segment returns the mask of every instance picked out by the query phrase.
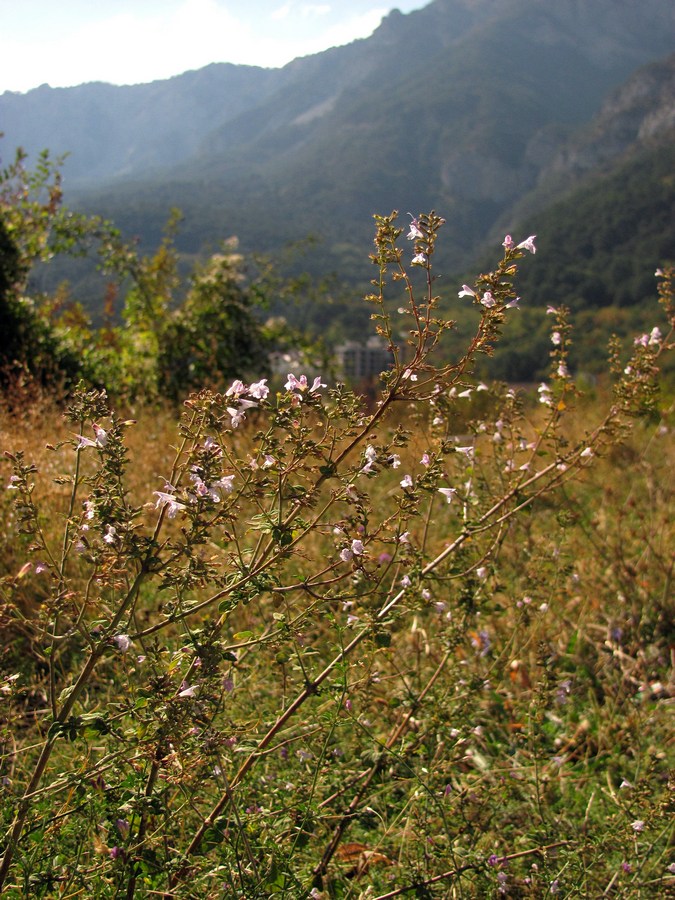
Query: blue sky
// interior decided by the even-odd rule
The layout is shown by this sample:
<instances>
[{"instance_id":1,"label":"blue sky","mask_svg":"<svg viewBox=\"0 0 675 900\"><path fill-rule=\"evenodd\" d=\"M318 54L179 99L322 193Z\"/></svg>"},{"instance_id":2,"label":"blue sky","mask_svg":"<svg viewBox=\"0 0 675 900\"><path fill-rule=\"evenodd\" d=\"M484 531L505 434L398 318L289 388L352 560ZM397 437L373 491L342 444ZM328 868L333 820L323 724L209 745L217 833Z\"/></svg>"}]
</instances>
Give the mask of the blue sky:
<instances>
[{"instance_id":1,"label":"blue sky","mask_svg":"<svg viewBox=\"0 0 675 900\"><path fill-rule=\"evenodd\" d=\"M57 88L97 80L120 84L132 84L164 78L217 61L273 67L281 66L292 59L368 36L392 7L407 12L427 6L429 0L231 0L35 0L0 0L0 90L26 91L45 83Z\"/></svg>"}]
</instances>

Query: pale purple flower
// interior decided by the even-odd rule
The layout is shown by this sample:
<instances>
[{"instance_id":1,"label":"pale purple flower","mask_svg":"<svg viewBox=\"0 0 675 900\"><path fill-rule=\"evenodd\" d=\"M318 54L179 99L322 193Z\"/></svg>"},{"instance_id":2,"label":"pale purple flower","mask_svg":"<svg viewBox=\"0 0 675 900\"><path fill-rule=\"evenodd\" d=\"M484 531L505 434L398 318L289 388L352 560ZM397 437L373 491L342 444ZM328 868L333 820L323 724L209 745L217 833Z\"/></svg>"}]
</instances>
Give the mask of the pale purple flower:
<instances>
[{"instance_id":1,"label":"pale purple flower","mask_svg":"<svg viewBox=\"0 0 675 900\"><path fill-rule=\"evenodd\" d=\"M110 545L114 544L117 538L117 534L116 530L114 526L108 524L106 527L106 532L103 538L104 542Z\"/></svg>"},{"instance_id":2,"label":"pale purple flower","mask_svg":"<svg viewBox=\"0 0 675 900\"><path fill-rule=\"evenodd\" d=\"M407 214L411 216L410 230L407 236L408 240L420 239L425 237L419 228L419 224L418 220L409 213Z\"/></svg>"},{"instance_id":3,"label":"pale purple flower","mask_svg":"<svg viewBox=\"0 0 675 900\"><path fill-rule=\"evenodd\" d=\"M527 250L533 254L537 253L536 252L536 248L534 242L536 235L531 235L523 241L517 245L516 249L520 249Z\"/></svg>"},{"instance_id":4,"label":"pale purple flower","mask_svg":"<svg viewBox=\"0 0 675 900\"><path fill-rule=\"evenodd\" d=\"M511 235L507 234L502 244L502 245L507 251L514 250L515 243Z\"/></svg>"},{"instance_id":5,"label":"pale purple flower","mask_svg":"<svg viewBox=\"0 0 675 900\"><path fill-rule=\"evenodd\" d=\"M363 542L359 539L353 539L351 546L351 552L356 556L363 555L364 551L364 547Z\"/></svg>"},{"instance_id":6,"label":"pale purple flower","mask_svg":"<svg viewBox=\"0 0 675 900\"><path fill-rule=\"evenodd\" d=\"M486 567L482 566L476 569L476 574L479 579L483 580L487 577L488 571Z\"/></svg>"},{"instance_id":7,"label":"pale purple flower","mask_svg":"<svg viewBox=\"0 0 675 900\"><path fill-rule=\"evenodd\" d=\"M128 635L124 634L113 635L112 640L120 651L120 652L124 653L128 651L132 645L132 642Z\"/></svg>"},{"instance_id":8,"label":"pale purple flower","mask_svg":"<svg viewBox=\"0 0 675 900\"><path fill-rule=\"evenodd\" d=\"M453 498L456 493L456 489L452 488L439 488L438 490L446 499L447 503L451 503Z\"/></svg>"},{"instance_id":9,"label":"pale purple flower","mask_svg":"<svg viewBox=\"0 0 675 900\"><path fill-rule=\"evenodd\" d=\"M78 451L87 447L99 447L96 441L85 437L85 436L80 434L76 436L78 442L75 449Z\"/></svg>"},{"instance_id":10,"label":"pale purple flower","mask_svg":"<svg viewBox=\"0 0 675 900\"><path fill-rule=\"evenodd\" d=\"M299 379L292 373L288 373L287 381L284 386L286 390L298 390L302 391L306 390L308 386L306 375L301 375Z\"/></svg>"},{"instance_id":11,"label":"pale purple flower","mask_svg":"<svg viewBox=\"0 0 675 900\"><path fill-rule=\"evenodd\" d=\"M226 392L226 396L230 397L231 396L237 399L247 391L246 385L240 380L236 378Z\"/></svg>"},{"instance_id":12,"label":"pale purple flower","mask_svg":"<svg viewBox=\"0 0 675 900\"><path fill-rule=\"evenodd\" d=\"M353 553L349 548L345 548L339 553L340 557L343 562L349 562L353 557Z\"/></svg>"},{"instance_id":13,"label":"pale purple flower","mask_svg":"<svg viewBox=\"0 0 675 900\"><path fill-rule=\"evenodd\" d=\"M477 296L476 292L472 288L465 284L463 284L462 289L458 294L459 297L463 297L468 296L476 298Z\"/></svg>"},{"instance_id":14,"label":"pale purple flower","mask_svg":"<svg viewBox=\"0 0 675 900\"><path fill-rule=\"evenodd\" d=\"M422 266L426 265L427 261L426 254L419 252L412 258L411 263L413 265L422 265Z\"/></svg>"},{"instance_id":15,"label":"pale purple flower","mask_svg":"<svg viewBox=\"0 0 675 900\"><path fill-rule=\"evenodd\" d=\"M562 341L562 337L560 331L554 331L551 335L551 341L555 346L559 346Z\"/></svg>"},{"instance_id":16,"label":"pale purple flower","mask_svg":"<svg viewBox=\"0 0 675 900\"><path fill-rule=\"evenodd\" d=\"M586 447L580 454L581 458L592 458L594 454L592 448L588 447Z\"/></svg>"},{"instance_id":17,"label":"pale purple flower","mask_svg":"<svg viewBox=\"0 0 675 900\"><path fill-rule=\"evenodd\" d=\"M228 407L227 411L231 418L231 424L232 428L236 429L245 418L245 410L241 409L236 409L232 407Z\"/></svg>"},{"instance_id":18,"label":"pale purple flower","mask_svg":"<svg viewBox=\"0 0 675 900\"><path fill-rule=\"evenodd\" d=\"M483 306L487 308L491 308L495 306L497 301L495 299L491 291L487 290L483 296L480 301Z\"/></svg>"},{"instance_id":19,"label":"pale purple flower","mask_svg":"<svg viewBox=\"0 0 675 900\"><path fill-rule=\"evenodd\" d=\"M456 452L460 453L464 455L469 459L473 459L474 453L474 446L458 446L455 448Z\"/></svg>"},{"instance_id":20,"label":"pale purple flower","mask_svg":"<svg viewBox=\"0 0 675 900\"><path fill-rule=\"evenodd\" d=\"M405 589L409 587L411 584L411 580L409 576L405 575L401 578L400 583L401 587Z\"/></svg>"},{"instance_id":21,"label":"pale purple flower","mask_svg":"<svg viewBox=\"0 0 675 900\"><path fill-rule=\"evenodd\" d=\"M409 544L410 542L410 533L406 531L399 535L398 542L402 544Z\"/></svg>"},{"instance_id":22,"label":"pale purple flower","mask_svg":"<svg viewBox=\"0 0 675 900\"><path fill-rule=\"evenodd\" d=\"M645 824L643 820L636 820L631 823L631 827L636 833L640 833L644 830Z\"/></svg>"},{"instance_id":23,"label":"pale purple flower","mask_svg":"<svg viewBox=\"0 0 675 900\"><path fill-rule=\"evenodd\" d=\"M421 464L427 467L431 464L431 459L428 453L426 452L425 452L420 460Z\"/></svg>"},{"instance_id":24,"label":"pale purple flower","mask_svg":"<svg viewBox=\"0 0 675 900\"><path fill-rule=\"evenodd\" d=\"M410 369L406 369L403 373L402 377L406 380L410 380L414 382L418 380L418 376L414 371Z\"/></svg>"},{"instance_id":25,"label":"pale purple flower","mask_svg":"<svg viewBox=\"0 0 675 900\"><path fill-rule=\"evenodd\" d=\"M554 306L550 305L548 305L546 310L546 314L549 315L553 315L557 314L558 310Z\"/></svg>"},{"instance_id":26,"label":"pale purple flower","mask_svg":"<svg viewBox=\"0 0 675 900\"><path fill-rule=\"evenodd\" d=\"M505 304L504 309L519 308L520 297L517 296Z\"/></svg>"},{"instance_id":27,"label":"pale purple flower","mask_svg":"<svg viewBox=\"0 0 675 900\"><path fill-rule=\"evenodd\" d=\"M178 694L178 697L183 698L194 698L196 695L196 687L188 685L184 681L181 686L181 689Z\"/></svg>"},{"instance_id":28,"label":"pale purple flower","mask_svg":"<svg viewBox=\"0 0 675 900\"><path fill-rule=\"evenodd\" d=\"M249 394L257 399L262 400L266 399L269 393L269 388L266 383L268 379L264 378L257 382L251 384L249 388Z\"/></svg>"},{"instance_id":29,"label":"pale purple flower","mask_svg":"<svg viewBox=\"0 0 675 900\"><path fill-rule=\"evenodd\" d=\"M228 494L232 492L234 487L234 483L235 475L230 475L228 476L224 476L214 483L213 489L221 494Z\"/></svg>"},{"instance_id":30,"label":"pale purple flower","mask_svg":"<svg viewBox=\"0 0 675 900\"><path fill-rule=\"evenodd\" d=\"M102 448L107 444L108 439L108 435L107 431L97 424L93 422L92 427L94 431L96 440L95 439L95 443L97 447Z\"/></svg>"},{"instance_id":31,"label":"pale purple flower","mask_svg":"<svg viewBox=\"0 0 675 900\"><path fill-rule=\"evenodd\" d=\"M659 328L655 326L650 333L648 343L652 345L660 343L662 340L662 334Z\"/></svg>"},{"instance_id":32,"label":"pale purple flower","mask_svg":"<svg viewBox=\"0 0 675 900\"><path fill-rule=\"evenodd\" d=\"M400 482L400 486L405 489L413 487L413 483L412 478L409 474L406 474Z\"/></svg>"},{"instance_id":33,"label":"pale purple flower","mask_svg":"<svg viewBox=\"0 0 675 900\"><path fill-rule=\"evenodd\" d=\"M181 503L170 493L155 491L154 495L158 497L156 504L156 508L161 508L168 507L168 514L169 518L173 518L178 510L183 510L186 508L185 504Z\"/></svg>"},{"instance_id":34,"label":"pale purple flower","mask_svg":"<svg viewBox=\"0 0 675 900\"><path fill-rule=\"evenodd\" d=\"M46 563L45 563L41 561L36 563L35 568L35 574L40 574L45 571L46 571L48 567Z\"/></svg>"},{"instance_id":35,"label":"pale purple flower","mask_svg":"<svg viewBox=\"0 0 675 900\"><path fill-rule=\"evenodd\" d=\"M472 391L473 393L473 388L468 388L456 395L460 398L470 398Z\"/></svg>"},{"instance_id":36,"label":"pale purple flower","mask_svg":"<svg viewBox=\"0 0 675 900\"><path fill-rule=\"evenodd\" d=\"M565 363L561 362L557 368L557 375L562 378L566 378L570 375L568 368Z\"/></svg>"},{"instance_id":37,"label":"pale purple flower","mask_svg":"<svg viewBox=\"0 0 675 900\"><path fill-rule=\"evenodd\" d=\"M393 469L400 467L401 463L400 456L397 454L393 454L389 459L390 464Z\"/></svg>"},{"instance_id":38,"label":"pale purple flower","mask_svg":"<svg viewBox=\"0 0 675 900\"><path fill-rule=\"evenodd\" d=\"M364 452L364 456L366 460L366 464L362 467L361 471L366 473L371 471L375 462L377 458L377 453L375 449L372 445L367 445Z\"/></svg>"}]
</instances>

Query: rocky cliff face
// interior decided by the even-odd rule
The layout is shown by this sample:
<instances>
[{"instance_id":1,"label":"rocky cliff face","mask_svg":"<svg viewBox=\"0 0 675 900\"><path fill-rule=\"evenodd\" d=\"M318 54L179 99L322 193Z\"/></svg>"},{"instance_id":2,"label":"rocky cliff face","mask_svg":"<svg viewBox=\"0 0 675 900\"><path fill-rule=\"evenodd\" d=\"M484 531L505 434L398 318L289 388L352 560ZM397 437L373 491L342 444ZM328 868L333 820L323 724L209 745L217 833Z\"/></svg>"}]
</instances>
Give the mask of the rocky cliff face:
<instances>
[{"instance_id":1,"label":"rocky cliff face","mask_svg":"<svg viewBox=\"0 0 675 900\"><path fill-rule=\"evenodd\" d=\"M541 180L578 177L589 171L603 167L648 141L658 140L675 128L675 53L667 59L642 68L608 98L598 116L571 142L555 154L550 165L542 171Z\"/></svg>"}]
</instances>

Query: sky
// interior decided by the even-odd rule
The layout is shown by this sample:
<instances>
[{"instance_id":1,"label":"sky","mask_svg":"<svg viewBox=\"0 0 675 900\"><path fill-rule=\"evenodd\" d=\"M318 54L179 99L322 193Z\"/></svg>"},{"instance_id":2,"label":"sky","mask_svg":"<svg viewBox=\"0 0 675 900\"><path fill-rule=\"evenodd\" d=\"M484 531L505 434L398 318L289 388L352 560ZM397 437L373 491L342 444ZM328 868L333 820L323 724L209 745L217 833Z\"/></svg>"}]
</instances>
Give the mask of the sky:
<instances>
[{"instance_id":1,"label":"sky","mask_svg":"<svg viewBox=\"0 0 675 900\"><path fill-rule=\"evenodd\" d=\"M296 57L315 53L370 35L393 7L405 13L426 6L431 0L0 0L0 93L6 90L25 92L44 83L60 88L92 81L104 81L116 84L136 84L166 78L219 61L279 68Z\"/></svg>"}]
</instances>

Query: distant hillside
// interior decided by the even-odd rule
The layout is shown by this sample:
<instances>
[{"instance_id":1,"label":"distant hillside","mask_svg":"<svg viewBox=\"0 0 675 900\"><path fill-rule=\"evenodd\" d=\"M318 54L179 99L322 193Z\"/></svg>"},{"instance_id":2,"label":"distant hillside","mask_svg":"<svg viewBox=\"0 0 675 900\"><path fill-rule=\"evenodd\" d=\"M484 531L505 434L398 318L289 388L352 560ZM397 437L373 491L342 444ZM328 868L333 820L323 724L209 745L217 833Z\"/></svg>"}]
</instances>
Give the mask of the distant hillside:
<instances>
[{"instance_id":1,"label":"distant hillside","mask_svg":"<svg viewBox=\"0 0 675 900\"><path fill-rule=\"evenodd\" d=\"M54 88L44 85L25 94L6 92L0 95L0 130L5 134L0 146L0 155L7 162L19 145L33 156L46 148L55 156L68 154L63 170L68 187L91 188L119 177L146 177L187 158L198 150L202 140L214 126L261 102L271 90L277 72L256 67L216 64L166 80L131 86L115 86L103 83L90 83L71 88Z\"/></svg>"}]
</instances>

